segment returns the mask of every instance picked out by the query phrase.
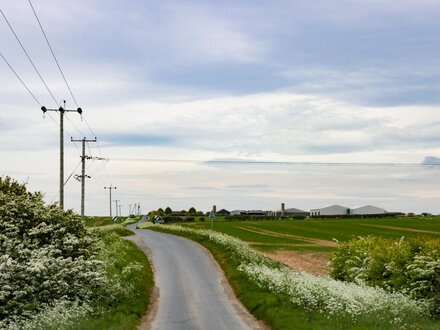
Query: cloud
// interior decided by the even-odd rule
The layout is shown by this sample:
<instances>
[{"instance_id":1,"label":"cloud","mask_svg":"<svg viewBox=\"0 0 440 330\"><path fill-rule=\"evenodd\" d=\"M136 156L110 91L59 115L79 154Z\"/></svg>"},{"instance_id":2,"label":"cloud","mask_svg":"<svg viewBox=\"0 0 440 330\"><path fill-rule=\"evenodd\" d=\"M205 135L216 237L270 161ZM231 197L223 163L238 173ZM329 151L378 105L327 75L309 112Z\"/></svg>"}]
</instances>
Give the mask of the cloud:
<instances>
[{"instance_id":1,"label":"cloud","mask_svg":"<svg viewBox=\"0 0 440 330\"><path fill-rule=\"evenodd\" d=\"M185 189L194 190L208 191L212 190L216 191L214 190L218 190L220 189L216 187L206 186L187 186L189 187L185 187Z\"/></svg>"},{"instance_id":2,"label":"cloud","mask_svg":"<svg viewBox=\"0 0 440 330\"><path fill-rule=\"evenodd\" d=\"M256 189L267 188L270 186L266 184L236 184L234 185L227 185L226 188L237 189Z\"/></svg>"},{"instance_id":3,"label":"cloud","mask_svg":"<svg viewBox=\"0 0 440 330\"><path fill-rule=\"evenodd\" d=\"M78 149L67 139L98 136L104 157L113 158L104 169L90 163L90 196L98 213L106 213L106 196L102 196L102 187L113 181L122 188L117 191L127 199L148 198L152 206L171 202L181 209L190 197L202 208L217 203L239 208L261 205L270 209L284 200L305 209L321 204L370 201L392 210L401 205L421 209L434 204L436 179L433 168L426 171L379 168L356 168L275 164L268 166L260 161L325 162L418 162L425 156L440 153L438 145L440 90L440 44L438 39L440 2L432 0L389 2L379 1L347 2L320 0L312 2L277 0L266 2L224 0L212 2L192 1L59 1L41 0L35 5L63 69L93 131L75 114L69 114L65 122L66 138L66 168L73 169L79 160ZM3 170L15 173L36 173L30 185L56 196L58 163L58 115L42 120L39 108L4 64L0 63L1 134L0 149ZM69 108L74 106L27 3L15 1L2 7L58 100L67 99ZM2 51L43 105L52 106L53 102L5 25L0 23ZM172 162L123 161L140 158L195 159L201 163ZM69 205L77 205L78 186L69 182ZM249 160L245 165L202 162L211 159ZM92 155L99 156L100 152L91 144Z\"/></svg>"},{"instance_id":4,"label":"cloud","mask_svg":"<svg viewBox=\"0 0 440 330\"><path fill-rule=\"evenodd\" d=\"M440 165L440 157L428 156L426 156L423 161L422 164L423 165Z\"/></svg>"},{"instance_id":5,"label":"cloud","mask_svg":"<svg viewBox=\"0 0 440 330\"><path fill-rule=\"evenodd\" d=\"M117 133L115 134L104 134L101 138L104 143L116 144L120 146L126 145L127 146L163 146L176 144L180 140L178 137L169 135L156 135L136 133Z\"/></svg>"}]
</instances>

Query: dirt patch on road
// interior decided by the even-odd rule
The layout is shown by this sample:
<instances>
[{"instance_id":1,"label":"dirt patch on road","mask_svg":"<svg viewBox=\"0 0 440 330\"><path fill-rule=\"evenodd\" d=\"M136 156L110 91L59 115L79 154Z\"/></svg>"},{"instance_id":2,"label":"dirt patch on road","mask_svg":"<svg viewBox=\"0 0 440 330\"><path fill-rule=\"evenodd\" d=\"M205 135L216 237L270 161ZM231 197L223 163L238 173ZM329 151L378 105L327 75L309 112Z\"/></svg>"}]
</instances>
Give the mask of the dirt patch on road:
<instances>
[{"instance_id":1,"label":"dirt patch on road","mask_svg":"<svg viewBox=\"0 0 440 330\"><path fill-rule=\"evenodd\" d=\"M297 271L304 272L312 275L323 276L329 276L330 272L330 268L328 264L329 260L331 256L331 253L307 253L295 251L287 251L280 250L272 252L258 252L272 259L280 262L284 264Z\"/></svg>"},{"instance_id":2,"label":"dirt patch on road","mask_svg":"<svg viewBox=\"0 0 440 330\"><path fill-rule=\"evenodd\" d=\"M240 229L255 233L273 237L288 238L299 240L312 244L316 246L331 247L337 247L337 243L333 241L315 239L302 236L281 233L267 230L263 229L251 228L243 226L236 226Z\"/></svg>"}]
</instances>

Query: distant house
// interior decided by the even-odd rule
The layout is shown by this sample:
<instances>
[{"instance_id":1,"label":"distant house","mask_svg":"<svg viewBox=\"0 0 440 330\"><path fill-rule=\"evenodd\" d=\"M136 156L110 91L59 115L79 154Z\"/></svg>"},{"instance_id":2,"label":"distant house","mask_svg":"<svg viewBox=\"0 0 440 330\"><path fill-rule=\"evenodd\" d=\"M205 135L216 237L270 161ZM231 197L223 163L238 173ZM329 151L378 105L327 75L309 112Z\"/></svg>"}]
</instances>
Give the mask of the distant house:
<instances>
[{"instance_id":1,"label":"distant house","mask_svg":"<svg viewBox=\"0 0 440 330\"><path fill-rule=\"evenodd\" d=\"M226 216L230 215L231 211L230 213L229 211L225 209L222 209L217 212L216 213L217 215L222 216Z\"/></svg>"},{"instance_id":2,"label":"distant house","mask_svg":"<svg viewBox=\"0 0 440 330\"><path fill-rule=\"evenodd\" d=\"M345 215L350 214L350 209L346 207L338 205L332 205L327 207L316 209L311 209L310 212L310 216L316 216L335 215Z\"/></svg>"},{"instance_id":3,"label":"distant house","mask_svg":"<svg viewBox=\"0 0 440 330\"><path fill-rule=\"evenodd\" d=\"M375 206L369 205L364 206L355 208L354 208L350 210L350 214L368 215L381 214L387 213L388 212L384 209Z\"/></svg>"},{"instance_id":4,"label":"distant house","mask_svg":"<svg viewBox=\"0 0 440 330\"><path fill-rule=\"evenodd\" d=\"M287 208L287 209L275 211L273 215L278 216L309 216L310 214L311 213L300 209L294 208Z\"/></svg>"}]
</instances>

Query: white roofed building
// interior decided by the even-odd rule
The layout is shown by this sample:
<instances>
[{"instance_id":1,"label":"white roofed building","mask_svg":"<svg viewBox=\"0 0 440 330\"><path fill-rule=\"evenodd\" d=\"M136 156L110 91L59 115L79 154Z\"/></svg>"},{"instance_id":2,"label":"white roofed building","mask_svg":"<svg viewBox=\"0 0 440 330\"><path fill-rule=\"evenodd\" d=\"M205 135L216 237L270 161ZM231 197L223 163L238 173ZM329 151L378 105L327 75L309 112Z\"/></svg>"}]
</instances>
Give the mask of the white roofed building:
<instances>
[{"instance_id":1,"label":"white roofed building","mask_svg":"<svg viewBox=\"0 0 440 330\"><path fill-rule=\"evenodd\" d=\"M359 207L351 209L350 214L368 215L375 214L383 214L388 212L384 209L374 206L370 205L366 205L366 206Z\"/></svg>"},{"instance_id":2,"label":"white roofed building","mask_svg":"<svg viewBox=\"0 0 440 330\"><path fill-rule=\"evenodd\" d=\"M327 207L316 209L311 209L310 212L310 216L316 216L335 215L345 215L350 214L350 209L346 207L338 205L332 205Z\"/></svg>"}]
</instances>

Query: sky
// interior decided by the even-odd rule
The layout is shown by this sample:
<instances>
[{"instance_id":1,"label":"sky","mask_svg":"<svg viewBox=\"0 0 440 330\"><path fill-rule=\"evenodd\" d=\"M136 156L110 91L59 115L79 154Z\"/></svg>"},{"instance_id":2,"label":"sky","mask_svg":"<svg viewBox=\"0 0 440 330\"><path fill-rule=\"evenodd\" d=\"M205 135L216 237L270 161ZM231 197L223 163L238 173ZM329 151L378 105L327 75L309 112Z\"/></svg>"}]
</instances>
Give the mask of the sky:
<instances>
[{"instance_id":1,"label":"sky","mask_svg":"<svg viewBox=\"0 0 440 330\"><path fill-rule=\"evenodd\" d=\"M334 204L350 207L372 204L390 211L440 213L440 149L440 2L435 0L403 1L356 0L276 1L243 0L225 1L165 1L32 0L33 4L75 97L84 114L67 113L65 123L65 178L80 172L81 145L69 140L98 137L98 143L89 143L87 155L104 158L87 160L86 169L86 214L103 215L109 213L109 195L103 186L116 185L112 198L122 204L123 214L128 214L129 204L140 203L143 212L165 206L178 210L194 207L206 211L212 208L277 210L283 201L287 206L308 210ZM0 175L7 175L27 184L29 189L44 192L47 203L58 201L59 159L59 113L43 116L39 105L28 93L4 61L0 58ZM27 0L1 1L0 7L55 97L54 102L15 39L4 19L0 16L0 51L43 106L57 108L66 100L68 109L76 109ZM72 176L65 186L65 207L80 212L80 183ZM219 161L246 161L233 163Z\"/></svg>"}]
</instances>

